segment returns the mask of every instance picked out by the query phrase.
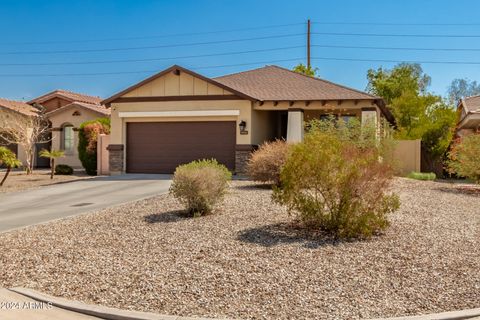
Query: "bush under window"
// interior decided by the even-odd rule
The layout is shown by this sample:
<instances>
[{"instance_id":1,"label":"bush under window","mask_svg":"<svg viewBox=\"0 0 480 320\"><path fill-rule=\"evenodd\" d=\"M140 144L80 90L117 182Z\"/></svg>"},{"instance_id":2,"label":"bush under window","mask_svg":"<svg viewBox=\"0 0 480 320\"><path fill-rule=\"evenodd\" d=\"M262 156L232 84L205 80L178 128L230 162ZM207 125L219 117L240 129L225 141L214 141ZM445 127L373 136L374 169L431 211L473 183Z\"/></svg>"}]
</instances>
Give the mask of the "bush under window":
<instances>
[{"instance_id":1,"label":"bush under window","mask_svg":"<svg viewBox=\"0 0 480 320\"><path fill-rule=\"evenodd\" d=\"M74 170L71 166L63 164L57 164L55 168L55 174L58 175L72 175L74 171Z\"/></svg>"}]
</instances>

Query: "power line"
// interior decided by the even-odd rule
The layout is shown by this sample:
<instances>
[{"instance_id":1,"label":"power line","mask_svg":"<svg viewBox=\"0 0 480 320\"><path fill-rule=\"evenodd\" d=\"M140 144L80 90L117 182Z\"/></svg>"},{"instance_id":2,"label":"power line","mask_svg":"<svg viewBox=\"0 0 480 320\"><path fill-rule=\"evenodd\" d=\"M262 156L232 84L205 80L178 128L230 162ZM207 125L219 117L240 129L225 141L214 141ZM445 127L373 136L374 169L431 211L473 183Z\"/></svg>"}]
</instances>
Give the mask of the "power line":
<instances>
[{"instance_id":1,"label":"power line","mask_svg":"<svg viewBox=\"0 0 480 320\"><path fill-rule=\"evenodd\" d=\"M480 48L426 48L404 47L390 47L368 46L356 46L334 45L312 45L312 47L333 48L357 49L363 49L386 50L396 50L419 51L480 51Z\"/></svg>"},{"instance_id":2,"label":"power line","mask_svg":"<svg viewBox=\"0 0 480 320\"><path fill-rule=\"evenodd\" d=\"M393 26L480 26L480 23L412 23L378 22L349 22L345 21L343 22L312 22L312 24L323 25L372 25Z\"/></svg>"},{"instance_id":3,"label":"power line","mask_svg":"<svg viewBox=\"0 0 480 320\"><path fill-rule=\"evenodd\" d=\"M311 59L318 60L323 60L344 61L348 61L371 62L376 62L399 63L407 63L430 64L446 64L467 65L480 65L480 62L458 61L438 61L416 60L400 60L378 59L372 59L348 58L326 57L315 57Z\"/></svg>"},{"instance_id":4,"label":"power line","mask_svg":"<svg viewBox=\"0 0 480 320\"><path fill-rule=\"evenodd\" d=\"M428 38L480 38L480 35L471 35L449 34L391 34L369 33L353 33L331 32L312 32L312 34L317 35L324 35L347 36L356 36L369 37L367 36L376 37L407 37Z\"/></svg>"},{"instance_id":5,"label":"power line","mask_svg":"<svg viewBox=\"0 0 480 320\"><path fill-rule=\"evenodd\" d=\"M191 55L171 57L146 58L142 59L134 59L112 60L83 61L77 62L50 62L28 63L0 63L0 66L42 66L65 65L78 65L101 64L122 63L143 62L158 61L169 60L186 59L206 57L223 56L244 54L253 53L266 52L286 50L304 48L304 46L291 46L287 47L282 47L266 49L262 49L241 51L228 52L207 54Z\"/></svg>"},{"instance_id":6,"label":"power line","mask_svg":"<svg viewBox=\"0 0 480 320\"><path fill-rule=\"evenodd\" d=\"M159 71L157 70L142 70L140 71L128 71L120 72L84 73L74 73L52 74L0 74L0 77L44 77L77 76L88 76L111 75L129 74L150 73L154 73ZM189 68L194 70L201 69L210 69L230 67L243 66L257 65L262 64L270 64L272 63L283 62L300 61L304 58L292 58L290 59L281 59L277 60L261 61L245 63L234 64L205 66L193 67Z\"/></svg>"},{"instance_id":7,"label":"power line","mask_svg":"<svg viewBox=\"0 0 480 320\"><path fill-rule=\"evenodd\" d=\"M303 22L299 23L282 24L262 26L243 28L223 30L198 32L169 34L145 36L123 37L114 38L92 39L68 40L52 40L44 41L26 42L22 42L0 43L0 45L20 45L43 44L50 44L73 43L103 42L110 41L133 40L153 39L173 37L188 36L206 35L210 34L227 33L244 31L257 30L279 28L284 27L295 26L305 24Z\"/></svg>"},{"instance_id":8,"label":"power line","mask_svg":"<svg viewBox=\"0 0 480 320\"><path fill-rule=\"evenodd\" d=\"M159 45L151 46L128 47L118 48L88 49L72 50L64 50L42 51L24 51L4 52L0 52L0 55L6 55L29 54L47 54L70 53L99 52L126 51L147 49L166 48L183 47L214 44L229 43L250 41L259 40L273 39L278 38L286 38L291 37L304 36L304 33L296 33L294 34L288 34L267 36L248 38L232 39L215 41L199 42L176 44Z\"/></svg>"}]
</instances>

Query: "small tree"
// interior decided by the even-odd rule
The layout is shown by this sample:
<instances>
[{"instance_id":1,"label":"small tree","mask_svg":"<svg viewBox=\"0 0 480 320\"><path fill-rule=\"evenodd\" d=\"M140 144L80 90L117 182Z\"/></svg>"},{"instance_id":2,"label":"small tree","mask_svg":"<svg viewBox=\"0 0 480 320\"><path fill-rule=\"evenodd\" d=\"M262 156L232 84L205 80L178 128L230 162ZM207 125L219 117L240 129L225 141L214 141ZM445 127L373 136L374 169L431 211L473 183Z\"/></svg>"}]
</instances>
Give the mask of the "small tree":
<instances>
[{"instance_id":1,"label":"small tree","mask_svg":"<svg viewBox=\"0 0 480 320\"><path fill-rule=\"evenodd\" d=\"M0 188L4 184L12 168L15 168L21 166L22 164L16 157L16 156L12 151L5 147L0 147L0 165L4 165L6 167L6 171L4 176L2 180L0 182Z\"/></svg>"},{"instance_id":2,"label":"small tree","mask_svg":"<svg viewBox=\"0 0 480 320\"><path fill-rule=\"evenodd\" d=\"M48 120L42 112L38 112L36 115L26 116L17 115L9 118L5 121L3 121L0 130L0 136L8 143L21 145L25 153L26 168L27 174L31 174L33 170L34 157L36 153L36 144L45 143L51 140L50 135L51 129L50 129Z\"/></svg>"},{"instance_id":3,"label":"small tree","mask_svg":"<svg viewBox=\"0 0 480 320\"><path fill-rule=\"evenodd\" d=\"M305 66L304 64L300 63L294 67L293 70L295 72L306 75L307 76L314 77L318 75L318 68L313 68L310 66Z\"/></svg>"},{"instance_id":4,"label":"small tree","mask_svg":"<svg viewBox=\"0 0 480 320\"><path fill-rule=\"evenodd\" d=\"M457 140L448 155L447 167L451 173L455 173L460 176L474 180L476 183L480 183L480 134L473 134L475 135L470 135Z\"/></svg>"},{"instance_id":5,"label":"small tree","mask_svg":"<svg viewBox=\"0 0 480 320\"><path fill-rule=\"evenodd\" d=\"M40 157L47 158L51 159L50 160L51 173L50 178L53 179L55 172L55 161L57 158L64 157L65 153L64 151L60 150L53 150L49 151L45 149L44 149L39 152Z\"/></svg>"}]
</instances>

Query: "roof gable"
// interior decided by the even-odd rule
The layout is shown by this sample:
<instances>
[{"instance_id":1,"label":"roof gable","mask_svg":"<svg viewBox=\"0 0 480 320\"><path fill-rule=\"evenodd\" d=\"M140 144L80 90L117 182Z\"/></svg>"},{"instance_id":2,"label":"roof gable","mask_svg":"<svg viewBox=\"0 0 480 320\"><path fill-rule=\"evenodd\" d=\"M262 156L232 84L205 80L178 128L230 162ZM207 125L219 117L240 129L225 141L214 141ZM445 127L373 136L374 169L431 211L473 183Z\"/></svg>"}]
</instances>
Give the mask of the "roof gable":
<instances>
[{"instance_id":1,"label":"roof gable","mask_svg":"<svg viewBox=\"0 0 480 320\"><path fill-rule=\"evenodd\" d=\"M174 65L116 94L101 103L108 104L119 98L128 97L145 97L192 96L225 95L232 95L251 100L252 98L244 93L231 88L223 84L177 65Z\"/></svg>"},{"instance_id":2,"label":"roof gable","mask_svg":"<svg viewBox=\"0 0 480 320\"><path fill-rule=\"evenodd\" d=\"M480 112L480 95L475 95L477 96L472 96L462 99L463 104L466 112Z\"/></svg>"},{"instance_id":3,"label":"roof gable","mask_svg":"<svg viewBox=\"0 0 480 320\"><path fill-rule=\"evenodd\" d=\"M62 107L56 109L45 114L48 116L63 112L74 107L78 107L92 111L104 116L109 116L111 112L109 108L108 110L105 106L101 105L95 105L87 103L78 102L74 102L69 104Z\"/></svg>"}]
</instances>

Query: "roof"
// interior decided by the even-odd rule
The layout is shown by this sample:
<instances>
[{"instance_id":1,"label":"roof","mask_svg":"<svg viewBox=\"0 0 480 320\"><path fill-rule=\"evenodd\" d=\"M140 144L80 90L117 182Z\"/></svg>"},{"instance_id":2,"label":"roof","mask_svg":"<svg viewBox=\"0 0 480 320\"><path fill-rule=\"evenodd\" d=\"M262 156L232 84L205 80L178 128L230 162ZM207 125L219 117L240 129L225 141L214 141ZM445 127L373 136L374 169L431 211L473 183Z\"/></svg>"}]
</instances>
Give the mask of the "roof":
<instances>
[{"instance_id":1,"label":"roof","mask_svg":"<svg viewBox=\"0 0 480 320\"><path fill-rule=\"evenodd\" d=\"M56 97L59 97L74 102L74 101L92 104L97 105L101 105L102 98L79 93L77 93L65 90L58 89L31 100L26 103L32 104L35 103L41 103Z\"/></svg>"},{"instance_id":2,"label":"roof","mask_svg":"<svg viewBox=\"0 0 480 320\"><path fill-rule=\"evenodd\" d=\"M477 95L473 96L467 97L463 99L462 98L462 102L466 112L480 112L480 95Z\"/></svg>"},{"instance_id":3,"label":"roof","mask_svg":"<svg viewBox=\"0 0 480 320\"><path fill-rule=\"evenodd\" d=\"M261 101L282 101L327 100L360 100L364 99L373 100L380 98L361 91L318 78L306 76L284 68L272 65L243 72L242 72L214 78L216 81L250 96Z\"/></svg>"},{"instance_id":4,"label":"roof","mask_svg":"<svg viewBox=\"0 0 480 320\"><path fill-rule=\"evenodd\" d=\"M107 105L116 99L144 85L170 72L178 70L178 71L187 73L195 77L203 80L209 83L231 92L236 95L242 98L250 100L255 100L254 98L240 91L225 85L222 83L210 78L206 77L187 69L177 65L174 65L134 85L129 87L114 95L100 102Z\"/></svg>"},{"instance_id":5,"label":"roof","mask_svg":"<svg viewBox=\"0 0 480 320\"><path fill-rule=\"evenodd\" d=\"M10 100L2 98L0 98L0 106L18 113L29 116L37 115L38 114L38 110L34 107L24 102L20 101Z\"/></svg>"},{"instance_id":6,"label":"roof","mask_svg":"<svg viewBox=\"0 0 480 320\"><path fill-rule=\"evenodd\" d=\"M58 112L60 112L72 107L76 106L90 110L106 116L108 116L111 114L111 110L106 108L104 105L96 105L87 103L79 102L73 102L71 103L66 105L49 112L46 114L49 116Z\"/></svg>"}]
</instances>

